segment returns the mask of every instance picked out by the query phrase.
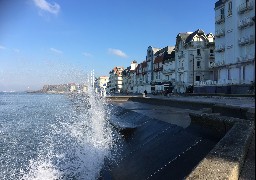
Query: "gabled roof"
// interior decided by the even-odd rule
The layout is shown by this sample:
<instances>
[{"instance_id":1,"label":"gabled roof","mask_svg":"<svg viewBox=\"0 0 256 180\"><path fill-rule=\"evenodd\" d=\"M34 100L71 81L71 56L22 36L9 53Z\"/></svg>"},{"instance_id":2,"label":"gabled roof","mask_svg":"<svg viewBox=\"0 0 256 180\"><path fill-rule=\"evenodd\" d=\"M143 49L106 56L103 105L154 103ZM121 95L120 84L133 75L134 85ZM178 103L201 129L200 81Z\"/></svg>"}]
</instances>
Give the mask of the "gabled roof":
<instances>
[{"instance_id":1,"label":"gabled roof","mask_svg":"<svg viewBox=\"0 0 256 180\"><path fill-rule=\"evenodd\" d=\"M205 35L204 31L200 29L197 30L191 34L186 38L185 43L187 43L193 40L194 36L197 35L202 36L200 35Z\"/></svg>"}]
</instances>

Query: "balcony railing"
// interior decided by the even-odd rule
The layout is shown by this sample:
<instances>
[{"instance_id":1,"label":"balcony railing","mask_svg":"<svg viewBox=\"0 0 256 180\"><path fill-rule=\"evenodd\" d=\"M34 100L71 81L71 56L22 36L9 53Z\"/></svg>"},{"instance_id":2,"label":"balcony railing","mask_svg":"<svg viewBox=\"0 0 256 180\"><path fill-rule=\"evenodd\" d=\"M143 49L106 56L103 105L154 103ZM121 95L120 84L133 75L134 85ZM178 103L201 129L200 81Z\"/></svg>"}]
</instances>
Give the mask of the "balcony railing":
<instances>
[{"instance_id":1,"label":"balcony railing","mask_svg":"<svg viewBox=\"0 0 256 180\"><path fill-rule=\"evenodd\" d=\"M215 54L214 53L210 53L209 56L210 59L214 59L215 58Z\"/></svg>"},{"instance_id":2,"label":"balcony railing","mask_svg":"<svg viewBox=\"0 0 256 180\"><path fill-rule=\"evenodd\" d=\"M254 24L254 20L253 22L252 17L247 17L243 19L238 22L238 28L241 29L246 28L244 27L252 26Z\"/></svg>"},{"instance_id":3,"label":"balcony railing","mask_svg":"<svg viewBox=\"0 0 256 180\"><path fill-rule=\"evenodd\" d=\"M221 52L225 51L225 45L223 43L222 45L218 45L215 49L216 52Z\"/></svg>"},{"instance_id":4,"label":"balcony railing","mask_svg":"<svg viewBox=\"0 0 256 180\"><path fill-rule=\"evenodd\" d=\"M163 69L163 73L170 73L175 71L175 68L170 68L166 69Z\"/></svg>"},{"instance_id":5,"label":"balcony railing","mask_svg":"<svg viewBox=\"0 0 256 180\"><path fill-rule=\"evenodd\" d=\"M154 68L154 71L162 71L163 69L163 67L157 67L159 68Z\"/></svg>"},{"instance_id":6,"label":"balcony railing","mask_svg":"<svg viewBox=\"0 0 256 180\"><path fill-rule=\"evenodd\" d=\"M178 70L178 72L184 72L184 67L179 67Z\"/></svg>"},{"instance_id":7,"label":"balcony railing","mask_svg":"<svg viewBox=\"0 0 256 180\"><path fill-rule=\"evenodd\" d=\"M254 43L254 36L252 35L244 37L243 37L239 39L238 40L238 44L241 46L250 44Z\"/></svg>"},{"instance_id":8,"label":"balcony railing","mask_svg":"<svg viewBox=\"0 0 256 180\"><path fill-rule=\"evenodd\" d=\"M224 22L225 22L225 16L224 15L220 15L215 17L215 22L216 24L220 24Z\"/></svg>"},{"instance_id":9,"label":"balcony railing","mask_svg":"<svg viewBox=\"0 0 256 180\"><path fill-rule=\"evenodd\" d=\"M248 3L243 3L240 5L239 5L238 9L238 13L241 14L245 12L253 9L253 4L255 3L251 2L246 2Z\"/></svg>"},{"instance_id":10,"label":"balcony railing","mask_svg":"<svg viewBox=\"0 0 256 180\"><path fill-rule=\"evenodd\" d=\"M185 57L184 53L179 53L178 56L178 58L182 58Z\"/></svg>"},{"instance_id":11,"label":"balcony railing","mask_svg":"<svg viewBox=\"0 0 256 180\"><path fill-rule=\"evenodd\" d=\"M224 29L220 29L215 32L215 37L218 37L225 36L225 30Z\"/></svg>"}]
</instances>

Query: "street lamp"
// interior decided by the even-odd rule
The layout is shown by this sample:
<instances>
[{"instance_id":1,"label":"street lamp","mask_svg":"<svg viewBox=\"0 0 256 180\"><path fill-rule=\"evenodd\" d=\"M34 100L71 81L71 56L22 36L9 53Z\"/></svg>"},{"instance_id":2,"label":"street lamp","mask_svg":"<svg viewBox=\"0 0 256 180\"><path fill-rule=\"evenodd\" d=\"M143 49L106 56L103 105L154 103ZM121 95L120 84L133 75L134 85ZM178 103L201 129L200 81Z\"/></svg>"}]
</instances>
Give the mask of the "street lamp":
<instances>
[{"instance_id":1,"label":"street lamp","mask_svg":"<svg viewBox=\"0 0 256 180\"><path fill-rule=\"evenodd\" d=\"M193 78L192 83L192 93L194 93L194 55L193 54L189 54L192 56L192 74Z\"/></svg>"}]
</instances>

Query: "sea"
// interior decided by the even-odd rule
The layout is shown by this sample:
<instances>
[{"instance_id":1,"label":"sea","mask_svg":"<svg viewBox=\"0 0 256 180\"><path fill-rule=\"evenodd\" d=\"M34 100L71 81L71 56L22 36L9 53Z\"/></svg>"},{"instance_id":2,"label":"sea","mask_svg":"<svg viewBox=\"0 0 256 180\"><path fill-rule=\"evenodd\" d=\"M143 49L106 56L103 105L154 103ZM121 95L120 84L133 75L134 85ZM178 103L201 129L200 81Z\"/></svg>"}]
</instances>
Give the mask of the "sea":
<instances>
[{"instance_id":1,"label":"sea","mask_svg":"<svg viewBox=\"0 0 256 180\"><path fill-rule=\"evenodd\" d=\"M3 180L33 180L80 179L93 180L98 178L105 159L111 158L111 152L115 147L115 141L118 139L113 132L113 129L109 123L108 119L111 118L111 111L107 103L99 96L92 93L86 95L72 94L71 95L28 93L6 93L0 92L0 179Z\"/></svg>"}]
</instances>

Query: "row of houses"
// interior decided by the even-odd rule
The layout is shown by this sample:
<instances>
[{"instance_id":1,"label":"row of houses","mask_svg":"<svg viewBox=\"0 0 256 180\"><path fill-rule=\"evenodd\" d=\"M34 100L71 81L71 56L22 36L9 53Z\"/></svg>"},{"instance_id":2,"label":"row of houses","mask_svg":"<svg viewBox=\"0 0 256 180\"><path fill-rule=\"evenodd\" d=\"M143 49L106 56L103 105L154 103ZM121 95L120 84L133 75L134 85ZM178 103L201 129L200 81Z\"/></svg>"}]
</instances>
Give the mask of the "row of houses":
<instances>
[{"instance_id":1,"label":"row of houses","mask_svg":"<svg viewBox=\"0 0 256 180\"><path fill-rule=\"evenodd\" d=\"M141 93L145 90L150 93L157 92L167 91L171 92L184 93L192 88L195 93L246 93L250 84L255 81L255 0L220 0L215 3L215 35L212 33L205 33L202 29L198 29L193 32L178 33L176 37L176 42L174 46L168 46L161 48L150 46L146 49L146 58L140 64L136 60L132 61L130 66L126 68L120 67L115 67L109 73L108 82L105 89L110 92L137 93Z\"/></svg>"}]
</instances>

